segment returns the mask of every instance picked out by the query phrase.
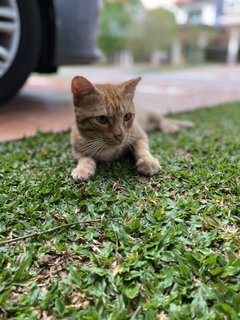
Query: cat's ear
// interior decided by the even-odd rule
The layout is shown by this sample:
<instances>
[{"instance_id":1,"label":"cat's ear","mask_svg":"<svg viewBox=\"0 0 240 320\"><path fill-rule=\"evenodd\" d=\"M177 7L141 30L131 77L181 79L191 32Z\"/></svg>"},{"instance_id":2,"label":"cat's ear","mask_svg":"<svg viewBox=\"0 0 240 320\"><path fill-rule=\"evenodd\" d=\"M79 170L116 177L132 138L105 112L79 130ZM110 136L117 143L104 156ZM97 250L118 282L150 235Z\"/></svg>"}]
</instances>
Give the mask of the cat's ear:
<instances>
[{"instance_id":1,"label":"cat's ear","mask_svg":"<svg viewBox=\"0 0 240 320\"><path fill-rule=\"evenodd\" d=\"M138 78L127 81L121 84L121 85L123 89L123 93L130 98L133 99L133 98L135 94L136 87L139 82L141 79L141 77L138 77Z\"/></svg>"},{"instance_id":2,"label":"cat's ear","mask_svg":"<svg viewBox=\"0 0 240 320\"><path fill-rule=\"evenodd\" d=\"M83 98L91 95L96 93L93 85L90 81L85 78L81 76L77 76L73 78L71 84L71 88L73 95L74 106L79 106Z\"/></svg>"}]
</instances>

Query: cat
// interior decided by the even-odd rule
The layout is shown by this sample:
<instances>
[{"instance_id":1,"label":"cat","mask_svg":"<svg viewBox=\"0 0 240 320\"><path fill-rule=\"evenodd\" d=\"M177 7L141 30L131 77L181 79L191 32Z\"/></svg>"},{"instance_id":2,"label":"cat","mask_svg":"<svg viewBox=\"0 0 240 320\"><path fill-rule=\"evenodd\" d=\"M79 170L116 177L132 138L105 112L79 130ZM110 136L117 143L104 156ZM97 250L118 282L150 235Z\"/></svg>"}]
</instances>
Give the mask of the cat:
<instances>
[{"instance_id":1,"label":"cat","mask_svg":"<svg viewBox=\"0 0 240 320\"><path fill-rule=\"evenodd\" d=\"M159 129L165 132L176 132L182 128L188 128L194 126L192 122L167 119L155 113L141 114L135 116L135 109L133 100L137 84L141 81L141 77L127 81L117 85L109 84L93 84L88 80L81 76L77 76L72 79L71 87L75 109L75 123L72 129L71 140L74 158L79 162L72 172L72 178L77 181L86 181L95 174L96 166L99 161L115 161L130 151L133 153L136 163L137 171L144 176L152 176L159 173L161 168L158 159L154 158L150 153L147 135L145 131Z\"/></svg>"}]
</instances>

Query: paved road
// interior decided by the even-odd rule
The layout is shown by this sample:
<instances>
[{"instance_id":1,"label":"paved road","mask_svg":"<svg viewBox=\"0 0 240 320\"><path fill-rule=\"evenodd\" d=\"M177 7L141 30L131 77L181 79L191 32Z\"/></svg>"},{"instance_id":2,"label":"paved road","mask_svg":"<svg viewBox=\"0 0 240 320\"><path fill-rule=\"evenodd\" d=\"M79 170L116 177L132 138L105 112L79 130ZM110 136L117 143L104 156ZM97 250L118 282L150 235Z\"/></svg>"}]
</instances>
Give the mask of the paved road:
<instances>
[{"instance_id":1,"label":"paved road","mask_svg":"<svg viewBox=\"0 0 240 320\"><path fill-rule=\"evenodd\" d=\"M138 87L135 99L136 104L139 109L144 108L162 113L189 111L196 108L213 106L228 101L240 100L240 66L229 67L222 65L190 68L185 70L158 72L156 71L152 72L135 68L133 70L129 70L111 67L105 68L99 66L67 68L62 68L57 75L52 76L32 75L29 79L25 87L17 97L9 103L0 108L0 141L4 141L14 139L18 139L27 135L33 135L37 129L44 131L61 131L69 128L73 120L72 107L72 100L70 90L70 82L72 77L80 74L95 82L121 82L140 75L144 78Z\"/></svg>"}]
</instances>

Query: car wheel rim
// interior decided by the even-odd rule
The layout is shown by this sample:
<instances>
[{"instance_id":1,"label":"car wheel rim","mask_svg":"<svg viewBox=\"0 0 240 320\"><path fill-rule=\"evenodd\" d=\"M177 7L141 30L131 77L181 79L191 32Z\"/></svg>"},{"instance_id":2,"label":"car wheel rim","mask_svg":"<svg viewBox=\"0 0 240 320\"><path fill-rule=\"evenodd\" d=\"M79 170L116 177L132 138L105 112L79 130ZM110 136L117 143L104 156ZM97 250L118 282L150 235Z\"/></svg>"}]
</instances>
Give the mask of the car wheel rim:
<instances>
[{"instance_id":1,"label":"car wheel rim","mask_svg":"<svg viewBox=\"0 0 240 320\"><path fill-rule=\"evenodd\" d=\"M7 71L11 65L17 53L19 43L20 39L20 20L18 6L16 0L0 0L0 77L2 77Z\"/></svg>"}]
</instances>

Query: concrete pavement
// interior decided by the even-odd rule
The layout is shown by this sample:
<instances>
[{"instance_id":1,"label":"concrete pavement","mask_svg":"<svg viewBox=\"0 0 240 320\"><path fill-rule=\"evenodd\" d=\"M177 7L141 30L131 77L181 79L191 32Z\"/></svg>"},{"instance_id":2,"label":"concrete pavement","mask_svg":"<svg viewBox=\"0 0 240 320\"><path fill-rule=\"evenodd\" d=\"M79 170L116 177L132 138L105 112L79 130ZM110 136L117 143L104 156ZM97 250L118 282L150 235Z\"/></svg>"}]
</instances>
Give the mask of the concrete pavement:
<instances>
[{"instance_id":1,"label":"concrete pavement","mask_svg":"<svg viewBox=\"0 0 240 320\"><path fill-rule=\"evenodd\" d=\"M70 86L71 78L76 75L82 75L94 82L111 82L118 83L132 78L141 75L143 79L138 86L135 98L135 103L139 110L146 109L158 112L162 114L188 111L202 107L208 107L230 101L240 100L240 66L213 65L213 66L196 67L173 71L166 71L162 72L145 70L141 68L126 69L122 69L118 67L100 67L100 66L61 68L57 75L39 75L33 74L28 80L25 86L19 95L9 103L0 107L0 141L4 141L23 138L22 137L35 134L36 130L47 131L61 131L69 128L73 120L72 100L70 90Z\"/></svg>"}]
</instances>

